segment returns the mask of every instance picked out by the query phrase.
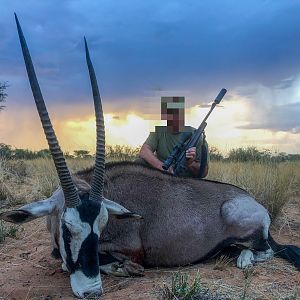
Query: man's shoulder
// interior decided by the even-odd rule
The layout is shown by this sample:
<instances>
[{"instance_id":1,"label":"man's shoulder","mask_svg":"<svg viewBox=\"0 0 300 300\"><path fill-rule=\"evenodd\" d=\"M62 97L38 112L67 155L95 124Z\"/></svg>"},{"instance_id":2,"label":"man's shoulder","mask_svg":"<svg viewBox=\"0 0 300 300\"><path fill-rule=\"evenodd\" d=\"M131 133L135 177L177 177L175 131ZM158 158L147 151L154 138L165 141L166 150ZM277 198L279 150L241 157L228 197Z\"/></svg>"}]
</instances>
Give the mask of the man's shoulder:
<instances>
[{"instance_id":1,"label":"man's shoulder","mask_svg":"<svg viewBox=\"0 0 300 300\"><path fill-rule=\"evenodd\" d=\"M167 132L167 127L165 126L155 126L155 133L162 133Z\"/></svg>"},{"instance_id":2,"label":"man's shoulder","mask_svg":"<svg viewBox=\"0 0 300 300\"><path fill-rule=\"evenodd\" d=\"M155 133L166 133L168 132L167 127L168 126L155 126ZM196 130L197 129L191 126L185 126L183 131L181 132L192 132Z\"/></svg>"},{"instance_id":3,"label":"man's shoulder","mask_svg":"<svg viewBox=\"0 0 300 300\"><path fill-rule=\"evenodd\" d=\"M196 130L197 129L191 126L185 126L184 131L187 132L192 132Z\"/></svg>"}]
</instances>

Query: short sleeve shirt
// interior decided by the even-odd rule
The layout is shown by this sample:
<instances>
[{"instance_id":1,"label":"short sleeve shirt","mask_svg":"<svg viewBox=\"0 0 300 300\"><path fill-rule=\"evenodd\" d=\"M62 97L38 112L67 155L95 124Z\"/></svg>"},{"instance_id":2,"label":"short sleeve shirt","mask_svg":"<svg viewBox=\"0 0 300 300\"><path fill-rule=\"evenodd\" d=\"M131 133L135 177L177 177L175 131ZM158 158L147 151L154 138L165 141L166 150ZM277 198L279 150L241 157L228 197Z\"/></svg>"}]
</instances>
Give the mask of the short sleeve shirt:
<instances>
[{"instance_id":1,"label":"short sleeve shirt","mask_svg":"<svg viewBox=\"0 0 300 300\"><path fill-rule=\"evenodd\" d=\"M166 126L155 126L155 132L151 132L145 142L145 144L149 145L152 151L155 152L159 160L163 161L167 159L176 144L180 141L182 133L174 133L168 132ZM196 145L196 161L201 162L201 147L203 143L203 134ZM196 129L190 126L185 126L184 131L193 133ZM192 176L191 171L187 170L188 173L183 175L188 177Z\"/></svg>"}]
</instances>

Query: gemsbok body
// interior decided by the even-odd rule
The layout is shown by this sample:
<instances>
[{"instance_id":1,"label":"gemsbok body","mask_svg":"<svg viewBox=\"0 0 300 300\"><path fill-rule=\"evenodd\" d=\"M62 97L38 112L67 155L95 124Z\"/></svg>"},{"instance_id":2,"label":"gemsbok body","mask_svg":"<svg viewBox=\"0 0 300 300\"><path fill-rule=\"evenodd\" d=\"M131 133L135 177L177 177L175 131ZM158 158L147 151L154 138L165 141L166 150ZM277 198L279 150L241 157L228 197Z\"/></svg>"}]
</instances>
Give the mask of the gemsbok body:
<instances>
[{"instance_id":1,"label":"gemsbok body","mask_svg":"<svg viewBox=\"0 0 300 300\"><path fill-rule=\"evenodd\" d=\"M148 167L131 162L117 162L104 165L105 158L104 127L102 107L96 79L87 46L85 41L86 56L92 87L95 107L97 128L96 167L82 171L71 177L51 124L20 25L16 17L17 26L29 79L39 114L62 187L57 189L50 198L31 203L17 209L0 214L0 219L16 223L23 223L42 216L47 216L47 226L50 232L53 249L52 254L63 261L62 268L70 273L71 288L77 297L103 294L100 272L120 276L138 276L143 274L143 266L182 266L200 261L211 256L224 247L234 244L247 245L248 249L242 250L237 261L238 268L246 268L259 261L263 261L277 254L291 262L300 270L300 248L291 245L285 246L277 244L269 234L270 219L268 211L247 192L239 187L215 181L176 177Z\"/></svg>"}]
</instances>

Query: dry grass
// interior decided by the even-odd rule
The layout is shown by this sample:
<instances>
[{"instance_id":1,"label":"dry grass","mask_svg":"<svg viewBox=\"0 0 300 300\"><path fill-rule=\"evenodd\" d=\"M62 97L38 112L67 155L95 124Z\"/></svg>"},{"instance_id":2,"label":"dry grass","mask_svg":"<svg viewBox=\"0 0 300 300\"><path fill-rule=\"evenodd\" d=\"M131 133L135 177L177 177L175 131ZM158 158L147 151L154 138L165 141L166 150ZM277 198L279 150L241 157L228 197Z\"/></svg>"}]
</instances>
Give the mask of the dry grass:
<instances>
[{"instance_id":1,"label":"dry grass","mask_svg":"<svg viewBox=\"0 0 300 300\"><path fill-rule=\"evenodd\" d=\"M217 256L213 269L218 270L224 271L222 270L224 270L231 265L234 259L226 255L222 255L218 257Z\"/></svg>"},{"instance_id":2,"label":"dry grass","mask_svg":"<svg viewBox=\"0 0 300 300\"><path fill-rule=\"evenodd\" d=\"M254 268L248 268L244 270L243 269L244 285L243 291L241 296L241 300L246 300L248 298L248 294L249 292L250 286L253 280L253 278L255 275L255 273Z\"/></svg>"},{"instance_id":3,"label":"dry grass","mask_svg":"<svg viewBox=\"0 0 300 300\"><path fill-rule=\"evenodd\" d=\"M289 162L277 163L271 162L267 163L253 162L212 162L208 178L233 184L245 189L251 194L268 209L273 219L281 212L282 208L289 200L299 187L300 171L300 162Z\"/></svg>"},{"instance_id":4,"label":"dry grass","mask_svg":"<svg viewBox=\"0 0 300 300\"><path fill-rule=\"evenodd\" d=\"M39 159L29 160L8 160L0 159L0 208L6 206L13 206L18 204L30 202L39 199L49 197L58 186L58 178L52 159L40 158ZM84 159L70 159L67 163L73 173L77 171L93 165L94 159L92 158L88 158Z\"/></svg>"},{"instance_id":5,"label":"dry grass","mask_svg":"<svg viewBox=\"0 0 300 300\"><path fill-rule=\"evenodd\" d=\"M171 278L171 284L169 285L165 284L162 290L162 300L213 300L222 299L217 296L212 295L212 294L208 289L203 286L199 273L198 272L192 280L189 275L179 272L173 274Z\"/></svg>"},{"instance_id":6,"label":"dry grass","mask_svg":"<svg viewBox=\"0 0 300 300\"><path fill-rule=\"evenodd\" d=\"M0 208L7 204L14 204L18 203L20 199L20 192L24 190L21 188L26 175L22 174L24 169L22 163L18 162L13 162L4 160L0 158Z\"/></svg>"},{"instance_id":7,"label":"dry grass","mask_svg":"<svg viewBox=\"0 0 300 300\"><path fill-rule=\"evenodd\" d=\"M226 162L211 162L209 175L208 179L212 179L230 183L241 187L249 192L268 209L273 219L281 212L282 208L300 186L300 162L269 163L249 162ZM9 205L14 205L29 202L33 200L49 197L58 186L58 182L57 175L52 160L39 158L34 160L24 160L10 161L0 160L0 208ZM67 163L73 173L79 170L92 166L94 161L94 158L85 158L81 159L69 159ZM136 150L129 151L128 149L116 149L112 148L109 153L108 160L117 160L125 158L134 158Z\"/></svg>"}]
</instances>

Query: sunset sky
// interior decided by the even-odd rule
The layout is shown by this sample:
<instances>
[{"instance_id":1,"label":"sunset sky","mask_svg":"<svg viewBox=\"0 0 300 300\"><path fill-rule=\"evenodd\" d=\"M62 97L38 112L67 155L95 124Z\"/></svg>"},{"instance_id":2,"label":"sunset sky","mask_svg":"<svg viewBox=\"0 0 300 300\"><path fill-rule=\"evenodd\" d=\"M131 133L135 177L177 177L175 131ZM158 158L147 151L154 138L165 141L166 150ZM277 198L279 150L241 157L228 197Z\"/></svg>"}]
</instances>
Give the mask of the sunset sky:
<instances>
[{"instance_id":1,"label":"sunset sky","mask_svg":"<svg viewBox=\"0 0 300 300\"><path fill-rule=\"evenodd\" d=\"M107 144L141 145L155 125L164 125L166 121L160 121L160 96L186 96L186 125L198 126L208 110L208 106L223 86L229 91L209 119L206 132L208 143L225 151L233 147L252 146L291 153L300 153L300 1L254 0L235 1L231 0L139 1L135 0L63 1L51 0L2 1L0 13L0 81L8 81L6 109L0 113L0 142L23 148L39 149L47 147L31 93L18 39L13 13L17 13L30 50L42 91L53 123L63 150L86 149L95 150L95 126L92 96L85 59L83 37L87 38L101 93L105 118Z\"/></svg>"}]
</instances>

